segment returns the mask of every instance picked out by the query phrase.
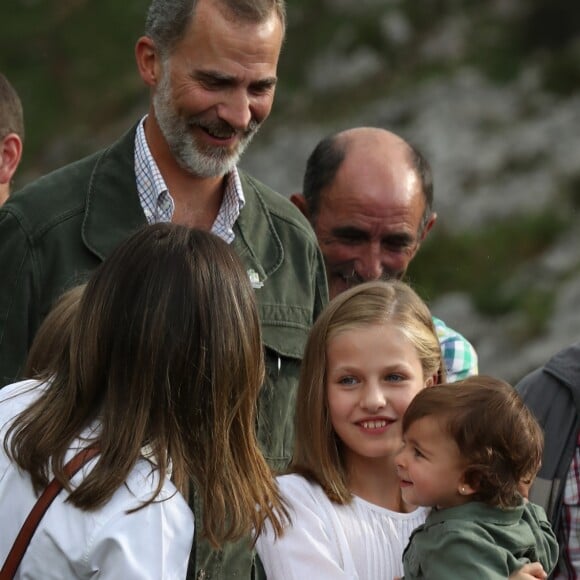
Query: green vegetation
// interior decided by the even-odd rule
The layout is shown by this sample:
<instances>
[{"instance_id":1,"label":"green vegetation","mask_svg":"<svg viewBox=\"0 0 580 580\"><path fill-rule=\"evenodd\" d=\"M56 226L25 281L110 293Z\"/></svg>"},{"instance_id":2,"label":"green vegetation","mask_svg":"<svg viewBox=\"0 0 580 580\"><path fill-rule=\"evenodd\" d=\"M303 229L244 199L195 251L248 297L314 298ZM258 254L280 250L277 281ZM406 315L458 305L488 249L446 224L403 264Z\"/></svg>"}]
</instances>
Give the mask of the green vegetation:
<instances>
[{"instance_id":1,"label":"green vegetation","mask_svg":"<svg viewBox=\"0 0 580 580\"><path fill-rule=\"evenodd\" d=\"M408 2L334 4L326 0L289 0L288 5L288 33L280 65L280 85L272 122L291 122L292 118L314 118L319 121L332 120L376 97L404 86L408 88L428 77L452 71L454 67L469 64L484 70L493 80L504 81L514 78L530 57L538 57L546 86L556 92L569 94L580 86L578 47L574 42L580 29L580 4L562 0L532 0L515 5L515 13L500 15L493 3L483 3L472 0L427 0ZM71 0L29 1L19 0L10 3L10 11L0 36L0 70L10 78L23 98L28 130L24 166L35 164L54 140L74 133L86 137L122 119L144 102L146 93L135 71L133 48L136 39L142 31L148 0ZM322 95L310 95L304 90L308 65L314 57L328 50L348 54L362 47L370 48L385 61L384 71L361 86ZM421 52L422 42L453 18L460 18L467 27L466 45L462 53L450 58L424 59ZM390 10L408 22L411 36L407 42L391 43L381 26Z\"/></svg>"},{"instance_id":2,"label":"green vegetation","mask_svg":"<svg viewBox=\"0 0 580 580\"><path fill-rule=\"evenodd\" d=\"M280 81L272 118L265 126L265 132L281 123L290 125L296 120L323 124L349 119L379 97L411 92L424 80L453 73L458 67L473 66L498 83L510 82L521 73L525 64L535 64L545 89L567 96L580 89L580 3L567 0L518 0L506 3L475 0L434 0L374 2L353 2L351 8L332 0L288 0L288 29L279 69ZM144 111L147 95L135 69L133 47L143 27L148 0L13 0L6 5L0 44L0 69L14 84L23 99L27 132L22 175L29 167L39 167L46 152L58 142L65 142L74 134L90 150L95 149L91 137L118 122L123 127L141 106ZM565 217L555 212L512 219L478 230L457 234L436 227L413 262L408 275L421 294L430 300L447 291L467 292L481 313L496 316L517 311L525 314L525 325L514 330L521 339L541 332L552 311L555 295L549 290L514 281L522 263L540 256L570 226L580 207L580 172L554 183L554 191L560 192L560 205L571 209ZM357 86L312 95L306 88L309 64L320 54L347 55L366 47L384 61L384 69ZM457 55L424 55L425 41L446 31L450 22L461 23ZM409 26L409 38L398 43L388 39L383 25L390 10ZM500 172L526 173L541 160L539 154L526 157L507 157ZM537 114L538 104L531 93L529 103L518 112L521 118ZM465 176L464 191L472 190L482 178L475 172ZM498 121L481 119L482 128L495 132ZM82 152L78 146L69 153L77 158Z\"/></svg>"},{"instance_id":3,"label":"green vegetation","mask_svg":"<svg viewBox=\"0 0 580 580\"><path fill-rule=\"evenodd\" d=\"M501 315L520 309L530 314L534 329L541 327L552 307L552 296L534 288L514 286L510 280L520 264L538 256L552 245L556 240L570 225L570 219L550 212L502 221L491 227L459 234L453 234L447 231L436 231L428 237L417 256L410 265L408 276L410 281L424 297L430 300L445 292L462 291L470 295L475 306L483 314L494 316Z\"/></svg>"},{"instance_id":4,"label":"green vegetation","mask_svg":"<svg viewBox=\"0 0 580 580\"><path fill-rule=\"evenodd\" d=\"M10 2L10 16L5 19L0 41L0 68L16 87L23 101L27 131L24 164L34 163L35 158L51 140L80 130L86 134L98 129L126 112L128 104L134 104L143 90L140 84L135 82L133 46L143 27L146 0L101 0L97 1L85 0L54 1L50 2Z\"/></svg>"}]
</instances>

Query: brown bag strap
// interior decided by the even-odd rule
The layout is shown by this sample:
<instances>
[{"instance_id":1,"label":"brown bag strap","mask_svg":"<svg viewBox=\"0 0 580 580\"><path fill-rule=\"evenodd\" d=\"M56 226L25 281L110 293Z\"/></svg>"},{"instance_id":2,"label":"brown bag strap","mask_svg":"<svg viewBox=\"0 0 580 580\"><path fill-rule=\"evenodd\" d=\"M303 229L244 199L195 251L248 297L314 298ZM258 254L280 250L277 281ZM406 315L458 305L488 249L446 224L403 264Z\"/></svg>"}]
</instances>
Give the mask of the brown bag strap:
<instances>
[{"instance_id":1,"label":"brown bag strap","mask_svg":"<svg viewBox=\"0 0 580 580\"><path fill-rule=\"evenodd\" d=\"M12 580L18 568L39 523L50 505L62 489L62 484L54 478L45 489L30 512L21 529L8 555L0 572L0 580ZM89 460L99 453L99 448L95 445L82 450L73 457L64 467L64 472L68 479L72 478Z\"/></svg>"}]
</instances>

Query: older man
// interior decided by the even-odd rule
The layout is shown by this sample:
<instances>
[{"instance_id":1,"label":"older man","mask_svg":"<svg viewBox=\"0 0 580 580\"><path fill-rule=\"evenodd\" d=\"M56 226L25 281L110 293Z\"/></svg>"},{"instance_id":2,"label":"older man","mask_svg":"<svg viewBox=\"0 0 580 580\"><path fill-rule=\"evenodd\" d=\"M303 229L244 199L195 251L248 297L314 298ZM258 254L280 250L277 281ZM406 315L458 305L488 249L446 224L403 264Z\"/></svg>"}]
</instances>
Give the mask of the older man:
<instances>
[{"instance_id":1,"label":"older man","mask_svg":"<svg viewBox=\"0 0 580 580\"><path fill-rule=\"evenodd\" d=\"M260 399L257 433L265 455L275 469L285 468L292 453L294 402L300 361L310 325L328 298L323 261L310 225L291 203L236 167L243 151L271 111L277 80L277 65L285 28L284 0L153 0L149 7L144 36L137 40L135 52L140 76L151 91L149 113L110 147L50 174L27 186L0 210L0 269L4 283L0 299L0 376L4 384L18 376L35 331L56 297L66 288L84 279L86 273L99 265L116 246L142 224L169 221L209 230L232 243L244 262L256 293L267 360L267 375ZM254 563L248 540L216 553L198 541L190 572L191 576L218 578L249 577ZM196 499L196 535L201 539L202 523Z\"/></svg>"},{"instance_id":2,"label":"older man","mask_svg":"<svg viewBox=\"0 0 580 580\"><path fill-rule=\"evenodd\" d=\"M321 141L309 157L304 178L303 194L293 194L290 199L310 221L315 231L325 260L330 294L331 298L353 285L372 280L403 277L410 262L418 251L423 240L435 224L437 216L433 211L433 184L429 164L420 152L395 134L381 128L361 127L334 134ZM439 319L434 318L446 364L449 381L459 380L477 372L477 356L471 344Z\"/></svg>"},{"instance_id":3,"label":"older man","mask_svg":"<svg viewBox=\"0 0 580 580\"><path fill-rule=\"evenodd\" d=\"M24 130L23 112L20 98L11 84L4 75L0 73L0 207L8 199L12 179L20 162L23 148Z\"/></svg>"}]
</instances>

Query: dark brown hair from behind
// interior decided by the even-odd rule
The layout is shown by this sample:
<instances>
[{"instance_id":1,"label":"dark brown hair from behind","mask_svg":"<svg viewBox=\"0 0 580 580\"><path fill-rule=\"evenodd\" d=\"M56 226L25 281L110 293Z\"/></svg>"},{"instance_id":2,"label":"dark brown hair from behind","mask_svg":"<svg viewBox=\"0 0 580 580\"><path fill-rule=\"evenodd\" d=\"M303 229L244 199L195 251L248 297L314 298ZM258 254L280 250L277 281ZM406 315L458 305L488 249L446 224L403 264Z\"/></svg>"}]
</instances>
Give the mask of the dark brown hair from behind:
<instances>
[{"instance_id":1,"label":"dark brown hair from behind","mask_svg":"<svg viewBox=\"0 0 580 580\"><path fill-rule=\"evenodd\" d=\"M262 529L266 518L270 519L276 533L282 531L281 517L287 515L268 466L259 450L255 433L257 397L265 373L259 322L254 295L248 276L234 250L213 234L172 224L147 225L121 244L91 276L78 306L66 355L55 360L54 375L43 395L14 421L3 444L8 453L31 477L36 491L45 488L51 470L70 493L68 500L79 509L90 510L102 506L124 482L146 445L153 454L151 468L159 472L158 494L171 464L173 480L177 488L187 497L189 481L193 481L203 502L203 532L214 546ZM64 457L72 442L97 419L101 425L95 440L101 450L96 465L78 487L71 489L63 472Z\"/></svg>"},{"instance_id":2,"label":"dark brown hair from behind","mask_svg":"<svg viewBox=\"0 0 580 580\"><path fill-rule=\"evenodd\" d=\"M540 466L543 448L543 433L538 423L514 388L504 381L480 374L452 384L444 384L432 389L426 389L418 394L407 409L403 419L403 434L407 431L412 423L426 417L435 418L456 443L465 462L465 482L477 490L472 499L500 507L512 507L521 502L518 487L521 481L535 477Z\"/></svg>"}]
</instances>

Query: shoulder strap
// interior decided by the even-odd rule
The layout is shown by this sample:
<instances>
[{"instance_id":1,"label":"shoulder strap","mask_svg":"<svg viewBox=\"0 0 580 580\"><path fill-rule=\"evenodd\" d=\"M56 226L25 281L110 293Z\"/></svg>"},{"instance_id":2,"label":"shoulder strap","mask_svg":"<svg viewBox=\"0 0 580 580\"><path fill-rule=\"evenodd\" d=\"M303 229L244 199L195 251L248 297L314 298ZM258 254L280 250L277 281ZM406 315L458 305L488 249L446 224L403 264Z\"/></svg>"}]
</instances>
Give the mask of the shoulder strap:
<instances>
[{"instance_id":1,"label":"shoulder strap","mask_svg":"<svg viewBox=\"0 0 580 580\"><path fill-rule=\"evenodd\" d=\"M19 566L37 527L45 513L62 488L62 484L54 478L45 489L30 512L21 529L8 555L0 572L0 580L12 580ZM73 457L64 467L65 474L69 479L75 474L92 458L99 453L99 448L95 445L82 450Z\"/></svg>"}]
</instances>

